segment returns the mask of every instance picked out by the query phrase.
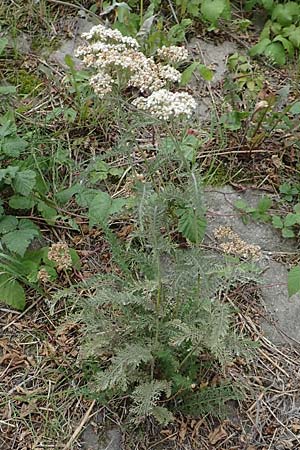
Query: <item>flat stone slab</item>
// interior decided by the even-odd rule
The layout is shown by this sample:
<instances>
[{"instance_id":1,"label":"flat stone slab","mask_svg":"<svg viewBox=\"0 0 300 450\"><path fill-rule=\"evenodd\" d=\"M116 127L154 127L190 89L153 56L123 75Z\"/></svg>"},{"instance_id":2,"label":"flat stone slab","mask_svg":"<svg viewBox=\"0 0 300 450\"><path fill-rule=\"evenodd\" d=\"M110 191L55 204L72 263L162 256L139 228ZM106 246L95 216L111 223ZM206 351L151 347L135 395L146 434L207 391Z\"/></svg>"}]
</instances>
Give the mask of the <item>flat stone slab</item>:
<instances>
[{"instance_id":1,"label":"flat stone slab","mask_svg":"<svg viewBox=\"0 0 300 450\"><path fill-rule=\"evenodd\" d=\"M258 245L262 251L262 255L257 264L262 269L261 280L261 289L262 299L266 312L266 319L260 323L265 334L273 343L278 344L292 342L290 338L300 343L300 295L297 294L289 298L287 286L287 277L288 271L284 264L275 261L274 256L279 253L288 253L297 251L295 242L291 239L283 239L278 231L272 225L250 220L246 225L242 219L242 215L233 207L236 201L243 200L251 206L256 206L259 200L266 194L261 191L249 189L240 192L236 191L230 186L223 187L210 187L206 189L204 197L207 210L207 216L208 222L206 242L208 244L214 241L213 233L215 229L221 226L227 226L240 236L242 240L250 244Z\"/></svg>"},{"instance_id":2,"label":"flat stone slab","mask_svg":"<svg viewBox=\"0 0 300 450\"><path fill-rule=\"evenodd\" d=\"M75 57L75 51L79 45L84 42L81 36L82 33L87 32L96 24L89 19L83 18L78 18L75 28L74 39L67 39L62 42L60 47L49 56L50 59L64 68L68 67L65 61L65 56L70 55L74 61L76 69L81 69L82 63L80 59Z\"/></svg>"}]
</instances>

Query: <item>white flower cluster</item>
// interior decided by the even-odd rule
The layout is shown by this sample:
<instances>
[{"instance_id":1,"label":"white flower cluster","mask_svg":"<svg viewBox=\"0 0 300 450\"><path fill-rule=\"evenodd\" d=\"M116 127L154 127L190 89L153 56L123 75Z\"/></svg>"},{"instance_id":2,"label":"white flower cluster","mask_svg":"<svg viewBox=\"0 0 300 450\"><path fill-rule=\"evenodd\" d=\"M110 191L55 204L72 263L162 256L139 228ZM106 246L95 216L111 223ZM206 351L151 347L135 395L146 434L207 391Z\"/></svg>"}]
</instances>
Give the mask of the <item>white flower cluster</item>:
<instances>
[{"instance_id":1,"label":"white flower cluster","mask_svg":"<svg viewBox=\"0 0 300 450\"><path fill-rule=\"evenodd\" d=\"M187 49L183 47L172 46L166 47L168 46L163 46L159 49L158 49L156 53L159 59L163 61L168 61L172 63L178 63L186 61L188 58L188 53Z\"/></svg>"},{"instance_id":2,"label":"white flower cluster","mask_svg":"<svg viewBox=\"0 0 300 450\"><path fill-rule=\"evenodd\" d=\"M101 25L97 25L88 32L82 35L89 43L78 48L75 54L83 59L84 65L95 69L97 73L91 77L90 84L100 98L110 93L116 84L120 88L134 87L143 94L150 97L137 99L132 103L139 108L148 111L159 118L169 119L183 114L190 115L196 105L194 99L186 93L179 93L175 94L165 89L167 84L180 82L181 73L167 62L176 63L186 59L188 55L187 50L182 47L169 46L159 49L154 57L147 57L140 51L138 42L133 38L121 35L120 31L107 28ZM156 63L155 58L161 61Z\"/></svg>"},{"instance_id":3,"label":"white flower cluster","mask_svg":"<svg viewBox=\"0 0 300 450\"><path fill-rule=\"evenodd\" d=\"M103 42L111 41L124 44L126 47L130 47L136 49L140 47L136 39L126 36L122 35L122 34L119 30L115 30L105 27L102 25L98 25L93 27L92 27L90 31L81 35L88 41L95 40L105 41Z\"/></svg>"},{"instance_id":4,"label":"white flower cluster","mask_svg":"<svg viewBox=\"0 0 300 450\"><path fill-rule=\"evenodd\" d=\"M165 89L161 89L154 92L147 98L140 97L136 99L132 102L137 108L148 112L152 115L158 118L163 120L167 120L184 115L188 117L192 114L196 107L196 102L192 96L185 92L181 92L173 93Z\"/></svg>"}]
</instances>

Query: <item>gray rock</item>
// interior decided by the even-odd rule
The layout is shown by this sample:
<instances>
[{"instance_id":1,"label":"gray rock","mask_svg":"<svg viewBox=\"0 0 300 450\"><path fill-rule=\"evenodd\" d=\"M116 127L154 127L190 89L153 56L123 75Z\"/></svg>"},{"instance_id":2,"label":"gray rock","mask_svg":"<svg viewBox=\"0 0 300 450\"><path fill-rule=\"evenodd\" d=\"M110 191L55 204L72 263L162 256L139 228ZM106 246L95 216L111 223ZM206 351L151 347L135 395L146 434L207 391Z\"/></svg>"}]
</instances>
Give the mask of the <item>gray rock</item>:
<instances>
[{"instance_id":1,"label":"gray rock","mask_svg":"<svg viewBox=\"0 0 300 450\"><path fill-rule=\"evenodd\" d=\"M262 257L258 262L258 266L263 270L261 276L261 293L266 312L266 320L262 320L261 326L266 336L275 344L291 342L285 335L300 342L300 295L295 295L289 298L287 287L287 268L282 264L273 260L276 253L297 251L295 242L290 239L283 239L278 231L268 224L252 221L245 224L240 213L234 207L236 200L245 200L250 206L255 206L264 193L260 191L248 189L239 193L230 186L207 188L204 195L208 221L206 243L211 243L213 239L213 231L220 226L230 226L246 243L258 245L262 250Z\"/></svg>"},{"instance_id":2,"label":"gray rock","mask_svg":"<svg viewBox=\"0 0 300 450\"><path fill-rule=\"evenodd\" d=\"M296 294L291 297L288 296L287 281L287 277L288 271L284 265L271 260L269 264L269 268L263 273L261 290L262 298L269 318L275 323L272 324L269 319L262 321L262 328L265 334L273 343L278 344L291 342L288 337L300 342L300 295Z\"/></svg>"},{"instance_id":3,"label":"gray rock","mask_svg":"<svg viewBox=\"0 0 300 450\"><path fill-rule=\"evenodd\" d=\"M81 36L82 33L87 32L95 25L95 23L85 18L78 18L77 22L75 26L75 33L73 39L67 39L62 42L60 47L50 55L50 59L60 65L61 67L66 68L68 67L65 61L65 56L70 55L74 61L76 69L80 69L82 66L81 60L75 57L75 51L78 46L83 43Z\"/></svg>"},{"instance_id":4,"label":"gray rock","mask_svg":"<svg viewBox=\"0 0 300 450\"><path fill-rule=\"evenodd\" d=\"M122 435L120 430L116 427L107 429L98 433L96 429L92 425L88 425L82 435L81 440L83 450L122 450Z\"/></svg>"}]
</instances>

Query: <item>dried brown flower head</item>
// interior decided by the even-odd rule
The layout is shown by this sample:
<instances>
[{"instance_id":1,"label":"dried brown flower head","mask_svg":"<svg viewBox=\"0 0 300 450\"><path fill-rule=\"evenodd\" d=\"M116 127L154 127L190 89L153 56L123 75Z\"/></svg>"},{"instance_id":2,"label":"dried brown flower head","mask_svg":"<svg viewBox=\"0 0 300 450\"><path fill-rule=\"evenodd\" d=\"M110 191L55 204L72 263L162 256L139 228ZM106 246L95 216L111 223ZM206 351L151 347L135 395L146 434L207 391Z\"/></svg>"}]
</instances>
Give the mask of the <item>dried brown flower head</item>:
<instances>
[{"instance_id":1,"label":"dried brown flower head","mask_svg":"<svg viewBox=\"0 0 300 450\"><path fill-rule=\"evenodd\" d=\"M56 263L56 269L58 272L69 269L72 267L72 261L68 246L66 243L60 242L59 243L53 244L50 248L48 254L48 259Z\"/></svg>"},{"instance_id":2,"label":"dried brown flower head","mask_svg":"<svg viewBox=\"0 0 300 450\"><path fill-rule=\"evenodd\" d=\"M219 246L224 253L231 254L245 258L249 259L253 259L258 260L261 256L261 250L258 245L250 244L242 240L239 235L232 230L231 227L221 226L214 230L214 235L216 239L220 242Z\"/></svg>"}]
</instances>

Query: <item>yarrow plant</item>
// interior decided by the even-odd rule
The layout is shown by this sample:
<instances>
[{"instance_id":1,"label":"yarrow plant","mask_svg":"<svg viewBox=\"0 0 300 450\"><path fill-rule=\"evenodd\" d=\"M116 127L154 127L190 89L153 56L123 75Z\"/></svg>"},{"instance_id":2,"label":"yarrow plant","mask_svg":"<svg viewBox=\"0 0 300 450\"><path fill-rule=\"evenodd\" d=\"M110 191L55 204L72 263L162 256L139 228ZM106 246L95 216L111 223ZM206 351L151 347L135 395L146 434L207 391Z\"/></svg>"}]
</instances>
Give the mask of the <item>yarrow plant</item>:
<instances>
[{"instance_id":1,"label":"yarrow plant","mask_svg":"<svg viewBox=\"0 0 300 450\"><path fill-rule=\"evenodd\" d=\"M168 120L180 116L190 116L196 107L196 103L192 96L187 93L174 93L168 90L171 84L179 83L181 79L181 74L175 66L188 59L188 53L185 48L173 46L159 48L154 56L148 58L139 48L139 44L135 38L121 35L120 31L107 28L101 25L97 25L81 36L87 40L87 45L80 46L75 55L82 58L84 65L95 70L95 74L90 79L90 83L97 95L101 98L112 92L115 87L120 91L130 88L135 88L140 95L131 103L139 109L146 111L160 119Z\"/></svg>"}]
</instances>

